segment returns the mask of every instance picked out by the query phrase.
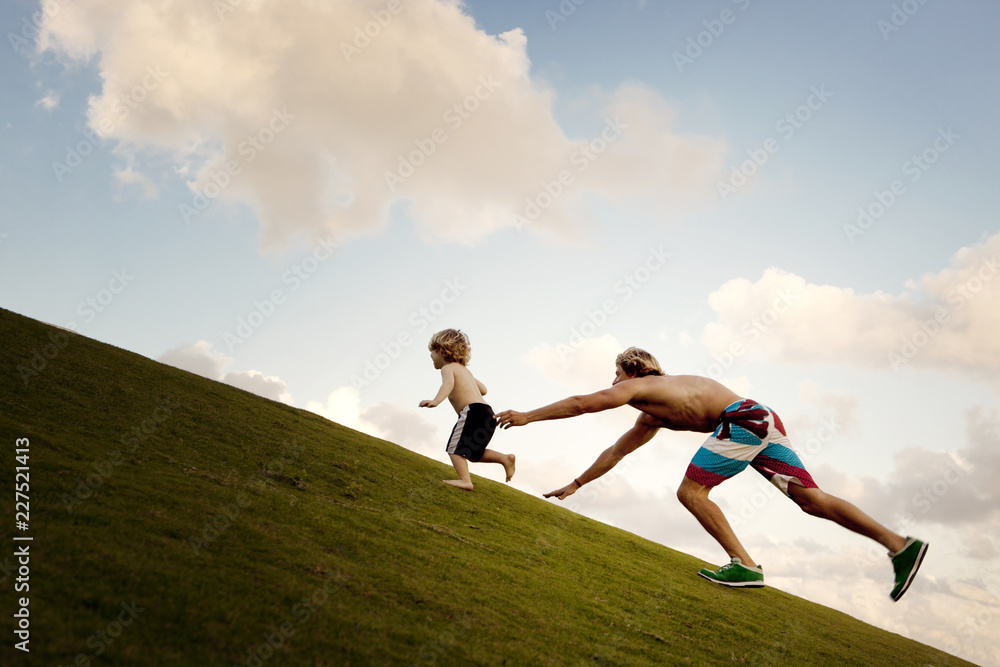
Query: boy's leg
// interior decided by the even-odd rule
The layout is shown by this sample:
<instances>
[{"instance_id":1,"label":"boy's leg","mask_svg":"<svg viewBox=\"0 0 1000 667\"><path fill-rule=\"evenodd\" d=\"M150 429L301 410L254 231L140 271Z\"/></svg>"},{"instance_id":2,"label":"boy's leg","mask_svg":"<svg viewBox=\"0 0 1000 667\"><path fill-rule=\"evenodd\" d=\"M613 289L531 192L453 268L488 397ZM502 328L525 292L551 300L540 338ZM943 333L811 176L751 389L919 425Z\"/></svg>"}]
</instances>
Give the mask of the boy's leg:
<instances>
[{"instance_id":1,"label":"boy's leg","mask_svg":"<svg viewBox=\"0 0 1000 667\"><path fill-rule=\"evenodd\" d=\"M445 483L469 491L473 490L473 486L468 467L468 461L462 456L455 454L449 454L453 464L459 477L459 480L441 480Z\"/></svg>"},{"instance_id":2,"label":"boy's leg","mask_svg":"<svg viewBox=\"0 0 1000 667\"><path fill-rule=\"evenodd\" d=\"M504 465L506 476L506 481L509 482L513 477L515 470L515 463L516 457L512 454L503 454L490 449L485 449L479 462L494 463L498 463Z\"/></svg>"}]
</instances>

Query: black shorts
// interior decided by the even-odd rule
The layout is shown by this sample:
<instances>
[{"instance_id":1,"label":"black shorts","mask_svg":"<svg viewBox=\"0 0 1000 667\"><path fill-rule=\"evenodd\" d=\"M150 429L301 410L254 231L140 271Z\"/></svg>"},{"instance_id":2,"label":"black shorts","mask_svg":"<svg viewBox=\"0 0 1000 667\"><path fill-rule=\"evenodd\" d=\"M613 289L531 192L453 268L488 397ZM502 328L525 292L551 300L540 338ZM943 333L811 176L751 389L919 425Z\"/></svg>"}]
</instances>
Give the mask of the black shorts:
<instances>
[{"instance_id":1,"label":"black shorts","mask_svg":"<svg viewBox=\"0 0 1000 667\"><path fill-rule=\"evenodd\" d=\"M461 411L446 448L447 453L459 455L473 462L478 462L481 458L491 439L497 426L493 410L487 403L471 403Z\"/></svg>"}]
</instances>

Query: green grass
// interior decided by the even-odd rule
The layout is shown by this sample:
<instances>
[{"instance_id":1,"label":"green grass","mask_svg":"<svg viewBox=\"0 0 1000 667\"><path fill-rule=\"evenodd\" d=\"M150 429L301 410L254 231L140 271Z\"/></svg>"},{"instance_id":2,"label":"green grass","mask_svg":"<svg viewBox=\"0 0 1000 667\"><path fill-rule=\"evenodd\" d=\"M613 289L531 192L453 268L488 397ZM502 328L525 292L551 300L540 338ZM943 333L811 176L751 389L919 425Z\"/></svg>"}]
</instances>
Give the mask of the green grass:
<instances>
[{"instance_id":1,"label":"green grass","mask_svg":"<svg viewBox=\"0 0 1000 667\"><path fill-rule=\"evenodd\" d=\"M475 493L460 492L440 483L450 466L304 412L0 309L0 428L3 434L3 555L14 551L14 439L30 438L31 521L30 581L31 663L112 665L579 664L967 664L957 658L775 589L733 590L714 586L694 575L706 563L488 480L478 478ZM16 574L0 570L4 627L0 664L29 664L12 633ZM0 555L0 563L10 570L14 557ZM135 601L137 615L122 612Z\"/></svg>"}]
</instances>

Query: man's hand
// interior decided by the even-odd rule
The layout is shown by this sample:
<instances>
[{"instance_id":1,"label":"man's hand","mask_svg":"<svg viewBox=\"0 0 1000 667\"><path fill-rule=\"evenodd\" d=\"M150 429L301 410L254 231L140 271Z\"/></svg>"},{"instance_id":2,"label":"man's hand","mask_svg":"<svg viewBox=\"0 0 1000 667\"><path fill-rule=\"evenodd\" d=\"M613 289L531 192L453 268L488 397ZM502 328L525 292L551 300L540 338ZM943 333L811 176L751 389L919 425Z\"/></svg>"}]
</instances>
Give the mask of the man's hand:
<instances>
[{"instance_id":1,"label":"man's hand","mask_svg":"<svg viewBox=\"0 0 1000 667\"><path fill-rule=\"evenodd\" d=\"M508 410L500 413L495 416L498 424L502 429L506 429L512 426L522 426L528 423L527 417L525 413Z\"/></svg>"},{"instance_id":2,"label":"man's hand","mask_svg":"<svg viewBox=\"0 0 1000 667\"><path fill-rule=\"evenodd\" d=\"M581 488L577 483L575 479L567 485L554 491L544 494L543 497L548 498L554 496L559 500L564 500Z\"/></svg>"},{"instance_id":3,"label":"man's hand","mask_svg":"<svg viewBox=\"0 0 1000 667\"><path fill-rule=\"evenodd\" d=\"M418 408L419 407L425 407L432 408L436 407L437 404L432 400L422 400L419 404Z\"/></svg>"}]
</instances>

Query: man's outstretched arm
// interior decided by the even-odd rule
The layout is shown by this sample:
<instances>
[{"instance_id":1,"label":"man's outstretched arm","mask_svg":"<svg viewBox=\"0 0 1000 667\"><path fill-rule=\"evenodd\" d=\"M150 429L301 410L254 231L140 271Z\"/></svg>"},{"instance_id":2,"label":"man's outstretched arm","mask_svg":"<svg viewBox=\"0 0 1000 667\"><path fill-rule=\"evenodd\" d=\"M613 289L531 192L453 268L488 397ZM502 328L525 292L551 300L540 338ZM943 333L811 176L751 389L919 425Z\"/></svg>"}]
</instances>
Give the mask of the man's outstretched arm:
<instances>
[{"instance_id":1,"label":"man's outstretched arm","mask_svg":"<svg viewBox=\"0 0 1000 667\"><path fill-rule=\"evenodd\" d=\"M565 486L544 495L546 498L555 496L558 500L563 500L577 491L584 485L600 477L608 472L625 456L652 439L659 428L646 423L646 415L640 415L633 427L628 431L612 446L600 454L596 461L583 473L577 478Z\"/></svg>"},{"instance_id":2,"label":"man's outstretched arm","mask_svg":"<svg viewBox=\"0 0 1000 667\"><path fill-rule=\"evenodd\" d=\"M635 389L631 381L625 381L593 394L573 396L541 408L523 413L511 410L503 411L495 416L501 428L524 425L532 422L573 417L588 413L598 412L626 405L635 396Z\"/></svg>"}]
</instances>

